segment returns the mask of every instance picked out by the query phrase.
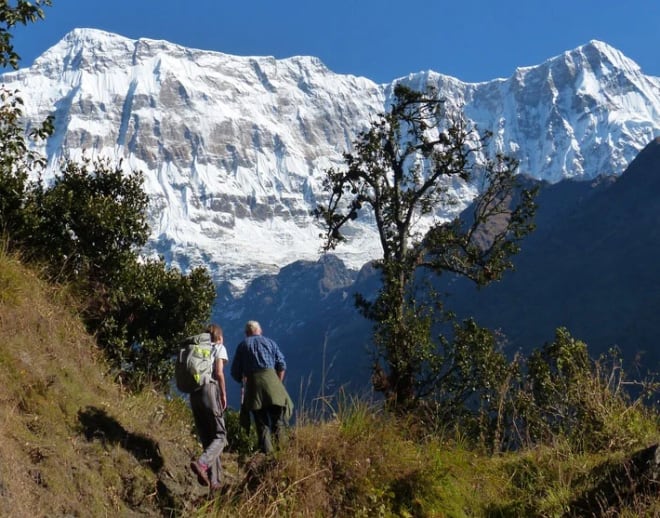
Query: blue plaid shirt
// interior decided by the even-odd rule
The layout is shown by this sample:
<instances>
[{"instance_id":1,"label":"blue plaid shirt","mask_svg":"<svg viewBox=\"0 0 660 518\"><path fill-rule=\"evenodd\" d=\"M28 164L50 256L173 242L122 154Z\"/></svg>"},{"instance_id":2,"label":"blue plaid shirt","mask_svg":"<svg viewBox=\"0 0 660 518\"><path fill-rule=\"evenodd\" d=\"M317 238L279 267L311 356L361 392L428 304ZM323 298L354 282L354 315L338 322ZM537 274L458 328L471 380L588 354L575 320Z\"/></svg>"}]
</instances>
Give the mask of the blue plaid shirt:
<instances>
[{"instance_id":1,"label":"blue plaid shirt","mask_svg":"<svg viewBox=\"0 0 660 518\"><path fill-rule=\"evenodd\" d=\"M233 379L241 383L244 377L255 371L271 368L278 372L286 370L286 363L283 355L275 341L261 335L254 335L245 338L238 346L233 360L230 373Z\"/></svg>"}]
</instances>

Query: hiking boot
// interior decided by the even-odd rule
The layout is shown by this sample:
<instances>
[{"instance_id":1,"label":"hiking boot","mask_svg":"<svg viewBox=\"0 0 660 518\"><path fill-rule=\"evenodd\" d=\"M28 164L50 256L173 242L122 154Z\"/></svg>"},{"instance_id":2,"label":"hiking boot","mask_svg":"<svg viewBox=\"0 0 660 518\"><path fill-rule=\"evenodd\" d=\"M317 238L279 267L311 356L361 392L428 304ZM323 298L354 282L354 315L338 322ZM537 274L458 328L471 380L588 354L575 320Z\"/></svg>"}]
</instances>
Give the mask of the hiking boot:
<instances>
[{"instance_id":1,"label":"hiking boot","mask_svg":"<svg viewBox=\"0 0 660 518\"><path fill-rule=\"evenodd\" d=\"M210 486L207 470L208 472L208 466L202 463L196 461L192 461L190 465L191 469L196 475L199 483L204 486Z\"/></svg>"}]
</instances>

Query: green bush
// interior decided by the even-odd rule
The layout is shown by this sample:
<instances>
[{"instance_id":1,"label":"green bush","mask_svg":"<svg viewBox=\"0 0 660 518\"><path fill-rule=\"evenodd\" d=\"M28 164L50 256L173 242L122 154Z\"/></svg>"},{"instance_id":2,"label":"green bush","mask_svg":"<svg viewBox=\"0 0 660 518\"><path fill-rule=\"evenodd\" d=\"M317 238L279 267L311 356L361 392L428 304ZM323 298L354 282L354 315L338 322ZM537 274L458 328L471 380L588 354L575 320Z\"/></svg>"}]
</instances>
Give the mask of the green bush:
<instances>
[{"instance_id":1,"label":"green bush","mask_svg":"<svg viewBox=\"0 0 660 518\"><path fill-rule=\"evenodd\" d=\"M555 340L532 353L527 361L524 377L514 395L511 426L518 431L521 444L550 444L565 440L577 452L595 452L609 449L614 450L644 444L645 438L653 436L657 425L648 413L648 409L638 401L633 401L630 394L624 388L626 383L625 376L618 354L614 350L596 360L590 358L586 344L572 337L564 327L556 331Z\"/></svg>"},{"instance_id":2,"label":"green bush","mask_svg":"<svg viewBox=\"0 0 660 518\"><path fill-rule=\"evenodd\" d=\"M168 387L173 374L173 357L181 340L186 336L200 332L208 322L212 305L216 295L214 285L208 272L204 267L195 268L187 275L174 268L168 268L163 259L131 263L123 270L113 286L107 288L106 297L102 304L90 305L86 315L86 321L91 330L97 334L100 344L119 371L123 382L137 390L150 382L159 385L164 389Z\"/></svg>"},{"instance_id":3,"label":"green bush","mask_svg":"<svg viewBox=\"0 0 660 518\"><path fill-rule=\"evenodd\" d=\"M112 284L127 266L135 262L137 251L146 243L148 236L147 216L148 198L143 189L143 175L139 172L124 172L120 164L113 166L109 160L98 159L94 161L86 159L79 163L65 162L60 173L48 187L40 181L31 189L27 197L27 206L31 213L32 227L26 245L33 258L46 262L52 274L92 286Z\"/></svg>"},{"instance_id":4,"label":"green bush","mask_svg":"<svg viewBox=\"0 0 660 518\"><path fill-rule=\"evenodd\" d=\"M228 408L225 413L225 421L227 432L228 441L229 443L226 451L236 453L243 459L248 458L257 451L257 440L256 431L253 424L248 431L240 425L240 412Z\"/></svg>"},{"instance_id":5,"label":"green bush","mask_svg":"<svg viewBox=\"0 0 660 518\"><path fill-rule=\"evenodd\" d=\"M3 176L0 165L0 193L13 192L15 199L8 196L0 209L0 217L5 229L10 230L12 246L19 248L23 257L42 265L51 278L68 282L83 301L82 313L88 330L96 336L125 385L137 390L153 382L166 389L172 374L172 357L180 340L186 335L196 333L208 323L216 290L206 268L196 268L187 274L167 267L162 259L141 260L138 253L148 239L147 215L148 198L143 189L143 175L139 172L126 172L106 159L84 160L80 163L65 162L59 175L48 186L42 181L27 183L26 173ZM7 123L16 131L15 122L11 118ZM13 164L18 159L18 155L10 157ZM17 144L15 152L20 154L21 146Z\"/></svg>"}]
</instances>

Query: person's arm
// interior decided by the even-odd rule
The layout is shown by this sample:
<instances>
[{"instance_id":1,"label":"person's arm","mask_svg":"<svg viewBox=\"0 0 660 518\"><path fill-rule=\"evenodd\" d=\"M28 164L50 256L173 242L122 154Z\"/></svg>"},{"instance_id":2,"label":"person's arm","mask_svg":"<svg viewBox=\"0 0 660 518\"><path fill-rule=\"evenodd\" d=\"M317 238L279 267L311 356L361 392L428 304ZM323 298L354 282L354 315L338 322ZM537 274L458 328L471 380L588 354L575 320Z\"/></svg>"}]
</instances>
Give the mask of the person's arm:
<instances>
[{"instance_id":1,"label":"person's arm","mask_svg":"<svg viewBox=\"0 0 660 518\"><path fill-rule=\"evenodd\" d=\"M215 363L215 374L216 380L218 384L220 393L220 403L222 410L226 409L227 405L227 397L225 380L224 369L225 359L217 359Z\"/></svg>"},{"instance_id":2,"label":"person's arm","mask_svg":"<svg viewBox=\"0 0 660 518\"><path fill-rule=\"evenodd\" d=\"M243 375L241 363L242 363L241 356L242 352L241 349L241 345L239 345L236 351L231 365L230 372L231 377L237 382L242 384L243 382L244 375Z\"/></svg>"},{"instance_id":3,"label":"person's arm","mask_svg":"<svg viewBox=\"0 0 660 518\"><path fill-rule=\"evenodd\" d=\"M275 369L280 380L283 381L285 376L286 368L286 362L284 356L278 346L276 342L272 341L273 346L273 350L275 365Z\"/></svg>"}]
</instances>

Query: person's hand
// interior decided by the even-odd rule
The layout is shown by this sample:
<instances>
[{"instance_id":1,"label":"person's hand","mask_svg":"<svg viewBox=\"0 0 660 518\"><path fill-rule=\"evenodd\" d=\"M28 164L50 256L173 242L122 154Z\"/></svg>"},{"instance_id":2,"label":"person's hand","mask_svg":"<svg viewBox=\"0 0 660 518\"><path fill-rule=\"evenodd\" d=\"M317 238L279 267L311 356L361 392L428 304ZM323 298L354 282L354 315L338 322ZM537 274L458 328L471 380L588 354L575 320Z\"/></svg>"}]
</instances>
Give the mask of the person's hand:
<instances>
[{"instance_id":1,"label":"person's hand","mask_svg":"<svg viewBox=\"0 0 660 518\"><path fill-rule=\"evenodd\" d=\"M227 407L227 400L226 393L225 395L224 393L220 395L220 405L222 410L224 411Z\"/></svg>"}]
</instances>

